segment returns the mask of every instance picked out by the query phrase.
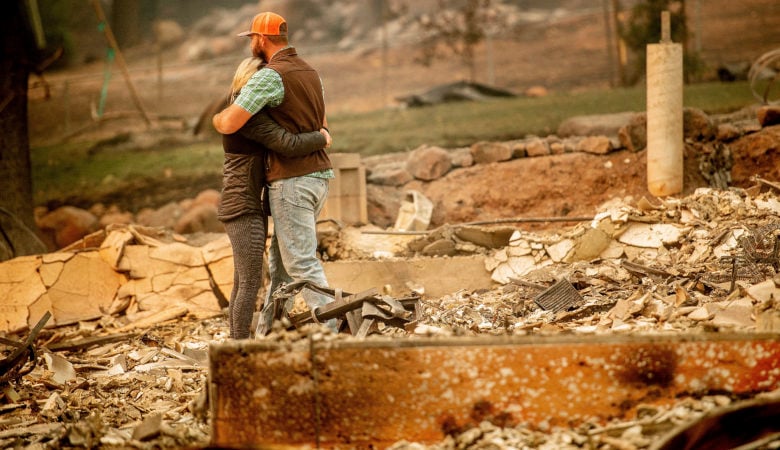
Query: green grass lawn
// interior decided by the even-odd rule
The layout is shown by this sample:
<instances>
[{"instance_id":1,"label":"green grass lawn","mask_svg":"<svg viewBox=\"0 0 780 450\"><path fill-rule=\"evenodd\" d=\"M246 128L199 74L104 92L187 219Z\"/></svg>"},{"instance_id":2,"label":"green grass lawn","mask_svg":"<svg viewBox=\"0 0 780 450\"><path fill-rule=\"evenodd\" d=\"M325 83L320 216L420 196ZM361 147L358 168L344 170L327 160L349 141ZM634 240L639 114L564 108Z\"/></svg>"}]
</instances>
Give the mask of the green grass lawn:
<instances>
[{"instance_id":1,"label":"green grass lawn","mask_svg":"<svg viewBox=\"0 0 780 450\"><path fill-rule=\"evenodd\" d=\"M528 135L544 136L555 133L560 122L569 117L592 114L604 114L628 111L644 111L646 102L644 87L555 94L540 98L522 98L500 99L477 103L451 103L431 107L380 111L354 115L344 114L329 117L329 124L334 136L333 152L358 152L365 156L412 149L424 144L452 147L465 146L479 140L505 140L522 138ZM700 108L709 113L721 113L735 110L755 102L747 83L709 83L686 86L684 92L684 106Z\"/></svg>"},{"instance_id":2,"label":"green grass lawn","mask_svg":"<svg viewBox=\"0 0 780 450\"><path fill-rule=\"evenodd\" d=\"M367 156L413 149L423 144L435 145L450 148L469 145L480 140L510 140L532 135L544 136L555 133L560 122L571 116L645 110L645 91L644 87L553 94L543 98L516 98L477 102L445 104L431 107L377 111L361 114L341 114L329 116L329 125L335 139L331 152L355 152ZM188 146L168 147L155 150L89 152L92 143L75 143L35 148L31 152L34 200L36 205L90 193L89 197L99 198L100 194L132 188L135 179L195 178L221 173L222 151L220 143L216 141ZM728 83L708 83L685 86L684 106L699 108L711 114L728 112L756 103L746 82Z\"/></svg>"},{"instance_id":3,"label":"green grass lawn","mask_svg":"<svg viewBox=\"0 0 780 450\"><path fill-rule=\"evenodd\" d=\"M34 204L41 205L53 200L63 201L71 197L90 198L100 198L105 194L133 188L141 180L157 180L161 183L172 177L197 179L209 174L221 175L223 152L219 142L212 142L179 147L167 147L163 149L131 151L103 151L92 154L89 150L93 143L72 143L31 149L31 157Z\"/></svg>"}]
</instances>

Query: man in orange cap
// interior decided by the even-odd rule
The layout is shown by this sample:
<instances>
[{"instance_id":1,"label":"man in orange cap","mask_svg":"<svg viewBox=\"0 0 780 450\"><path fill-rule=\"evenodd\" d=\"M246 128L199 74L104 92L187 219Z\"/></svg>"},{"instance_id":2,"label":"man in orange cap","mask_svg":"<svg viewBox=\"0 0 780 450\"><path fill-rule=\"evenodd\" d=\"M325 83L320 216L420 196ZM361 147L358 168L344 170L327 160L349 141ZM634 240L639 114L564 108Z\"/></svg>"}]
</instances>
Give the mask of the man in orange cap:
<instances>
[{"instance_id":1,"label":"man in orange cap","mask_svg":"<svg viewBox=\"0 0 780 450\"><path fill-rule=\"evenodd\" d=\"M322 149L301 157L286 157L272 151L268 152L267 173L268 193L274 225L274 231L269 252L269 265L271 281L256 335L260 336L269 333L274 314L271 296L282 284L304 281L327 288L327 280L317 254L316 220L327 198L329 179L335 177L327 153ZM262 12L252 19L250 30L239 34L251 38L250 45L253 55L260 57L269 63L249 80L233 103L212 118L214 126L220 133L231 134L238 130L256 113L265 107L270 116L290 132L297 133L327 129L322 81L317 72L297 55L295 48L289 45L287 24L284 18L272 12ZM302 295L312 311L334 299L305 288ZM333 318L326 325L335 331L336 322Z\"/></svg>"}]
</instances>

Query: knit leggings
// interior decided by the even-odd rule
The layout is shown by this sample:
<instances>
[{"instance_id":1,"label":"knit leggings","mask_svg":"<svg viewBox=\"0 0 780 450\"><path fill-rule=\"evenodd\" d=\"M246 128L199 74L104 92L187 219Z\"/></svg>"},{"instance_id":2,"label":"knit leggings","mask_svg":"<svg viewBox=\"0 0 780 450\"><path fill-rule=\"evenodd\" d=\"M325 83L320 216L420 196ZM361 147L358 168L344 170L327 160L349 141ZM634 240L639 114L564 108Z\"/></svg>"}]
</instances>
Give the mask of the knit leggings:
<instances>
[{"instance_id":1,"label":"knit leggings","mask_svg":"<svg viewBox=\"0 0 780 450\"><path fill-rule=\"evenodd\" d=\"M233 251L234 265L234 283L229 303L229 315L230 337L234 339L245 339L250 337L250 331L259 291L262 284L262 273L266 240L267 218L262 214L245 214L224 223L226 232L230 240Z\"/></svg>"}]
</instances>

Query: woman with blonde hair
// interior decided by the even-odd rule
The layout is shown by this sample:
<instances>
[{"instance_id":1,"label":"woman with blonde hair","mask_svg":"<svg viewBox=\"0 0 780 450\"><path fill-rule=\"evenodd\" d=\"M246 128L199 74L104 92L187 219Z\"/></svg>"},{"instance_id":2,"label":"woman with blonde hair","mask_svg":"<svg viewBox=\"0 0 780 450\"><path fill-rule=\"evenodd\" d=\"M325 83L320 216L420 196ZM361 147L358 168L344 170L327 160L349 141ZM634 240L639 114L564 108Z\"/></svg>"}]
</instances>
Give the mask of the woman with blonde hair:
<instances>
[{"instance_id":1,"label":"woman with blonde hair","mask_svg":"<svg viewBox=\"0 0 780 450\"><path fill-rule=\"evenodd\" d=\"M251 325L262 280L269 209L265 193L266 155L269 150L290 157L301 156L329 147L332 141L329 132L324 128L319 131L295 134L289 132L273 120L266 112L262 110L256 114L236 133L223 135L224 162L222 194L217 216L224 225L232 246L234 261L234 283L229 302L230 337L234 339L249 339ZM239 64L231 84L230 99L231 103L252 75L263 66L261 58L249 57Z\"/></svg>"}]
</instances>

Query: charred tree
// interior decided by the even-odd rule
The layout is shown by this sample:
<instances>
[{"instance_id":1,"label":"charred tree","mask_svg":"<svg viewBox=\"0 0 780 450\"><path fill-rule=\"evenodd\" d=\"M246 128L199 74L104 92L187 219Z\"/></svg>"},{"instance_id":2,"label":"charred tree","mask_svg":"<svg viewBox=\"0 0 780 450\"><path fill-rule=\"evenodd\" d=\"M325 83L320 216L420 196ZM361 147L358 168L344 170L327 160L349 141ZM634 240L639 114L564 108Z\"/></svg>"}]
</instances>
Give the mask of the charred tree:
<instances>
[{"instance_id":1,"label":"charred tree","mask_svg":"<svg viewBox=\"0 0 780 450\"><path fill-rule=\"evenodd\" d=\"M23 0L10 0L0 2L0 181L3 193L0 197L0 206L13 214L31 229L34 229L31 167L28 130L28 78L35 65L37 51L29 18L29 12Z\"/></svg>"}]
</instances>

